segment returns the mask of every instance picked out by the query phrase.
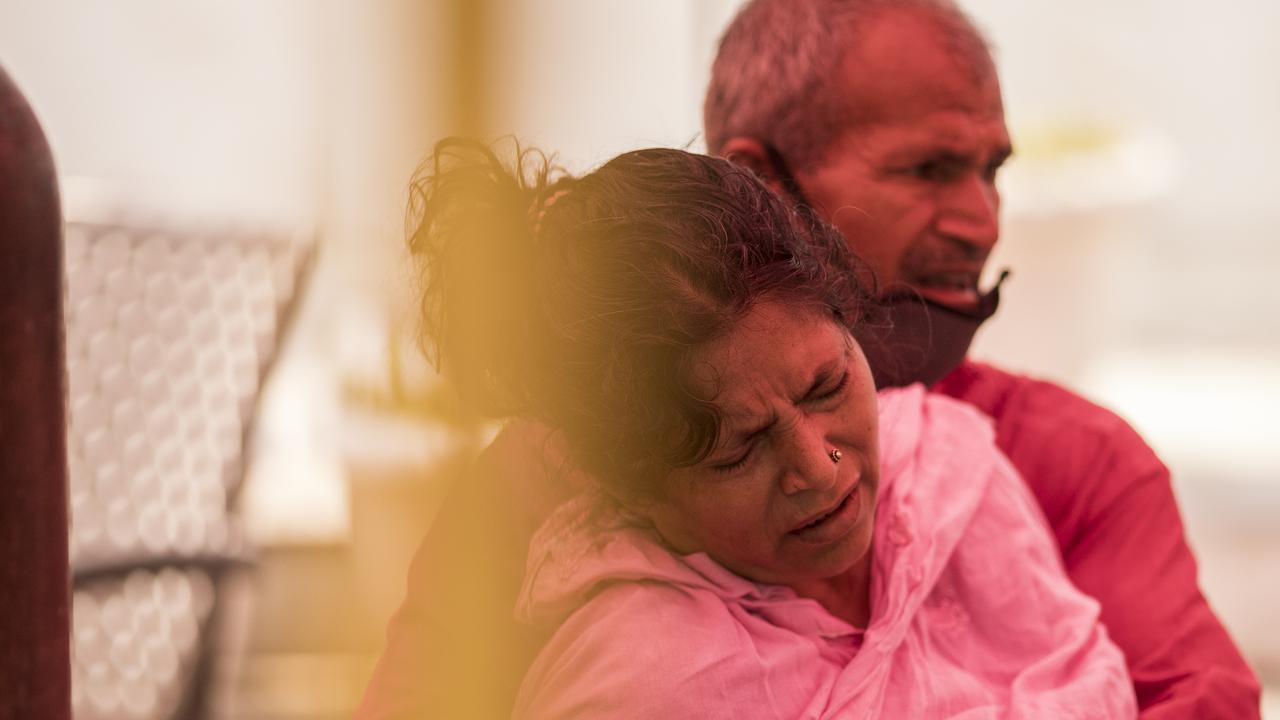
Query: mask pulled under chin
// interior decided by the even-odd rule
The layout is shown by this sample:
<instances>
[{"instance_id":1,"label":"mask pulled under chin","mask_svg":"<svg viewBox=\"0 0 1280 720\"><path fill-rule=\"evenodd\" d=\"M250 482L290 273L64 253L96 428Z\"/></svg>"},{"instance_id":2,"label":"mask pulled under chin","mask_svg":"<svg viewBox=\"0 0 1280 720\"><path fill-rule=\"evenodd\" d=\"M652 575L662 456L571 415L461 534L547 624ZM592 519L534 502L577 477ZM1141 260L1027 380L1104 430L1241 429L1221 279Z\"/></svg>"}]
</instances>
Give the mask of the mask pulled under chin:
<instances>
[{"instance_id":1,"label":"mask pulled under chin","mask_svg":"<svg viewBox=\"0 0 1280 720\"><path fill-rule=\"evenodd\" d=\"M858 332L857 339L870 367L877 389L906 386L918 382L929 388L952 371L964 360L977 329L997 311L1000 286L1010 273L1006 268L992 288L980 297L974 309L957 309L931 301L911 289L884 297L885 322L865 324Z\"/></svg>"}]
</instances>

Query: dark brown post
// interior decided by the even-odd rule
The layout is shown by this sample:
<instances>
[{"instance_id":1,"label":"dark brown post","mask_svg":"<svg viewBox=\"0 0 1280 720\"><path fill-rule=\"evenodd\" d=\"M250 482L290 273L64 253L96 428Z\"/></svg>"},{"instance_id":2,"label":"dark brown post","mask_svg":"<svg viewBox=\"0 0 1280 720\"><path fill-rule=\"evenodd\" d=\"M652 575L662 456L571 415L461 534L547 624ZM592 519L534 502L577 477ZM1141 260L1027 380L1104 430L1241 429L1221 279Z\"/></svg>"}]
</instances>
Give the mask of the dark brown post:
<instances>
[{"instance_id":1,"label":"dark brown post","mask_svg":"<svg viewBox=\"0 0 1280 720\"><path fill-rule=\"evenodd\" d=\"M48 144L30 107L8 76L0 68L0 719L66 720L70 718L70 665L65 383L62 286L62 225L54 164Z\"/></svg>"}]
</instances>

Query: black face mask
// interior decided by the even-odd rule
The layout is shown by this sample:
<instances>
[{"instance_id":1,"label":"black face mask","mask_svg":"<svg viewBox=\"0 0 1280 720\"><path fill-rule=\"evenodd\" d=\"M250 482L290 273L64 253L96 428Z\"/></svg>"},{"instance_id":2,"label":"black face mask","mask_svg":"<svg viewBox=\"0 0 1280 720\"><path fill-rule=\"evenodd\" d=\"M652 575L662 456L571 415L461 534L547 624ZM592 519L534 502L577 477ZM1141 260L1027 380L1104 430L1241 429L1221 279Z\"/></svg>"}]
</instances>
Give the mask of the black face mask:
<instances>
[{"instance_id":1,"label":"black face mask","mask_svg":"<svg viewBox=\"0 0 1280 720\"><path fill-rule=\"evenodd\" d=\"M895 292L881 299L884 315L881 321L865 323L860 327L856 338L871 369L877 389L905 386L918 382L930 387L955 369L964 359L978 328L995 313L998 307L1000 286L1011 273L1006 268L990 291L981 294L974 309L958 309L932 301L911 289ZM779 183L795 202L812 208L781 153L771 145L764 145L766 156Z\"/></svg>"},{"instance_id":2,"label":"black face mask","mask_svg":"<svg viewBox=\"0 0 1280 720\"><path fill-rule=\"evenodd\" d=\"M909 289L895 293L882 299L885 317L883 322L864 323L858 330L857 339L871 369L877 389L904 386L918 382L930 387L951 372L963 361L978 328L995 313L998 307L1000 286L1010 273L1005 269L993 288L980 296L974 309L958 309L934 302Z\"/></svg>"}]
</instances>

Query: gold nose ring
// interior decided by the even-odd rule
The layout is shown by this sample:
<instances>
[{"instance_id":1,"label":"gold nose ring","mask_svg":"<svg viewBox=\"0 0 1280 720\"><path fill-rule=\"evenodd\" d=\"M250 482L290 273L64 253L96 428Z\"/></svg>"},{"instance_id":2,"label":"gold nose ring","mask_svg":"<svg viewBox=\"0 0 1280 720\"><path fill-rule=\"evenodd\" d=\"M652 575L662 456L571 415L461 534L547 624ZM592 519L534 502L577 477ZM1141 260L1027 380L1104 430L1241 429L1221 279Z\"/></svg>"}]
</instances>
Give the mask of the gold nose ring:
<instances>
[{"instance_id":1,"label":"gold nose ring","mask_svg":"<svg viewBox=\"0 0 1280 720\"><path fill-rule=\"evenodd\" d=\"M829 451L828 456L832 462L837 464L841 461L842 457L842 453L837 449L834 448Z\"/></svg>"}]
</instances>

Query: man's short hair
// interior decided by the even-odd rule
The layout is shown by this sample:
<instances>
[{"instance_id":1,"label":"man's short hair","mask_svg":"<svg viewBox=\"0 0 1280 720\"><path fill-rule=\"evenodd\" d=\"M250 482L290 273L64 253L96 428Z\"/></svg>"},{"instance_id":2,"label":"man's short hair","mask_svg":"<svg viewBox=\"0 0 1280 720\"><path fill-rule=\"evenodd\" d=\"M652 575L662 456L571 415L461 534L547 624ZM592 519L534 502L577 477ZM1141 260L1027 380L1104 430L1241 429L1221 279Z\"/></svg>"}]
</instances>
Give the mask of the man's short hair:
<instances>
[{"instance_id":1,"label":"man's short hair","mask_svg":"<svg viewBox=\"0 0 1280 720\"><path fill-rule=\"evenodd\" d=\"M935 23L954 52L973 67L990 68L990 52L986 40L967 15L951 0L751 0L741 9L721 38L704 105L704 122L708 152L717 154L732 137L750 137L778 149L794 167L814 163L846 126L851 110L839 69L848 50L857 42L860 30L879 12L899 9L913 11Z\"/></svg>"}]
</instances>

